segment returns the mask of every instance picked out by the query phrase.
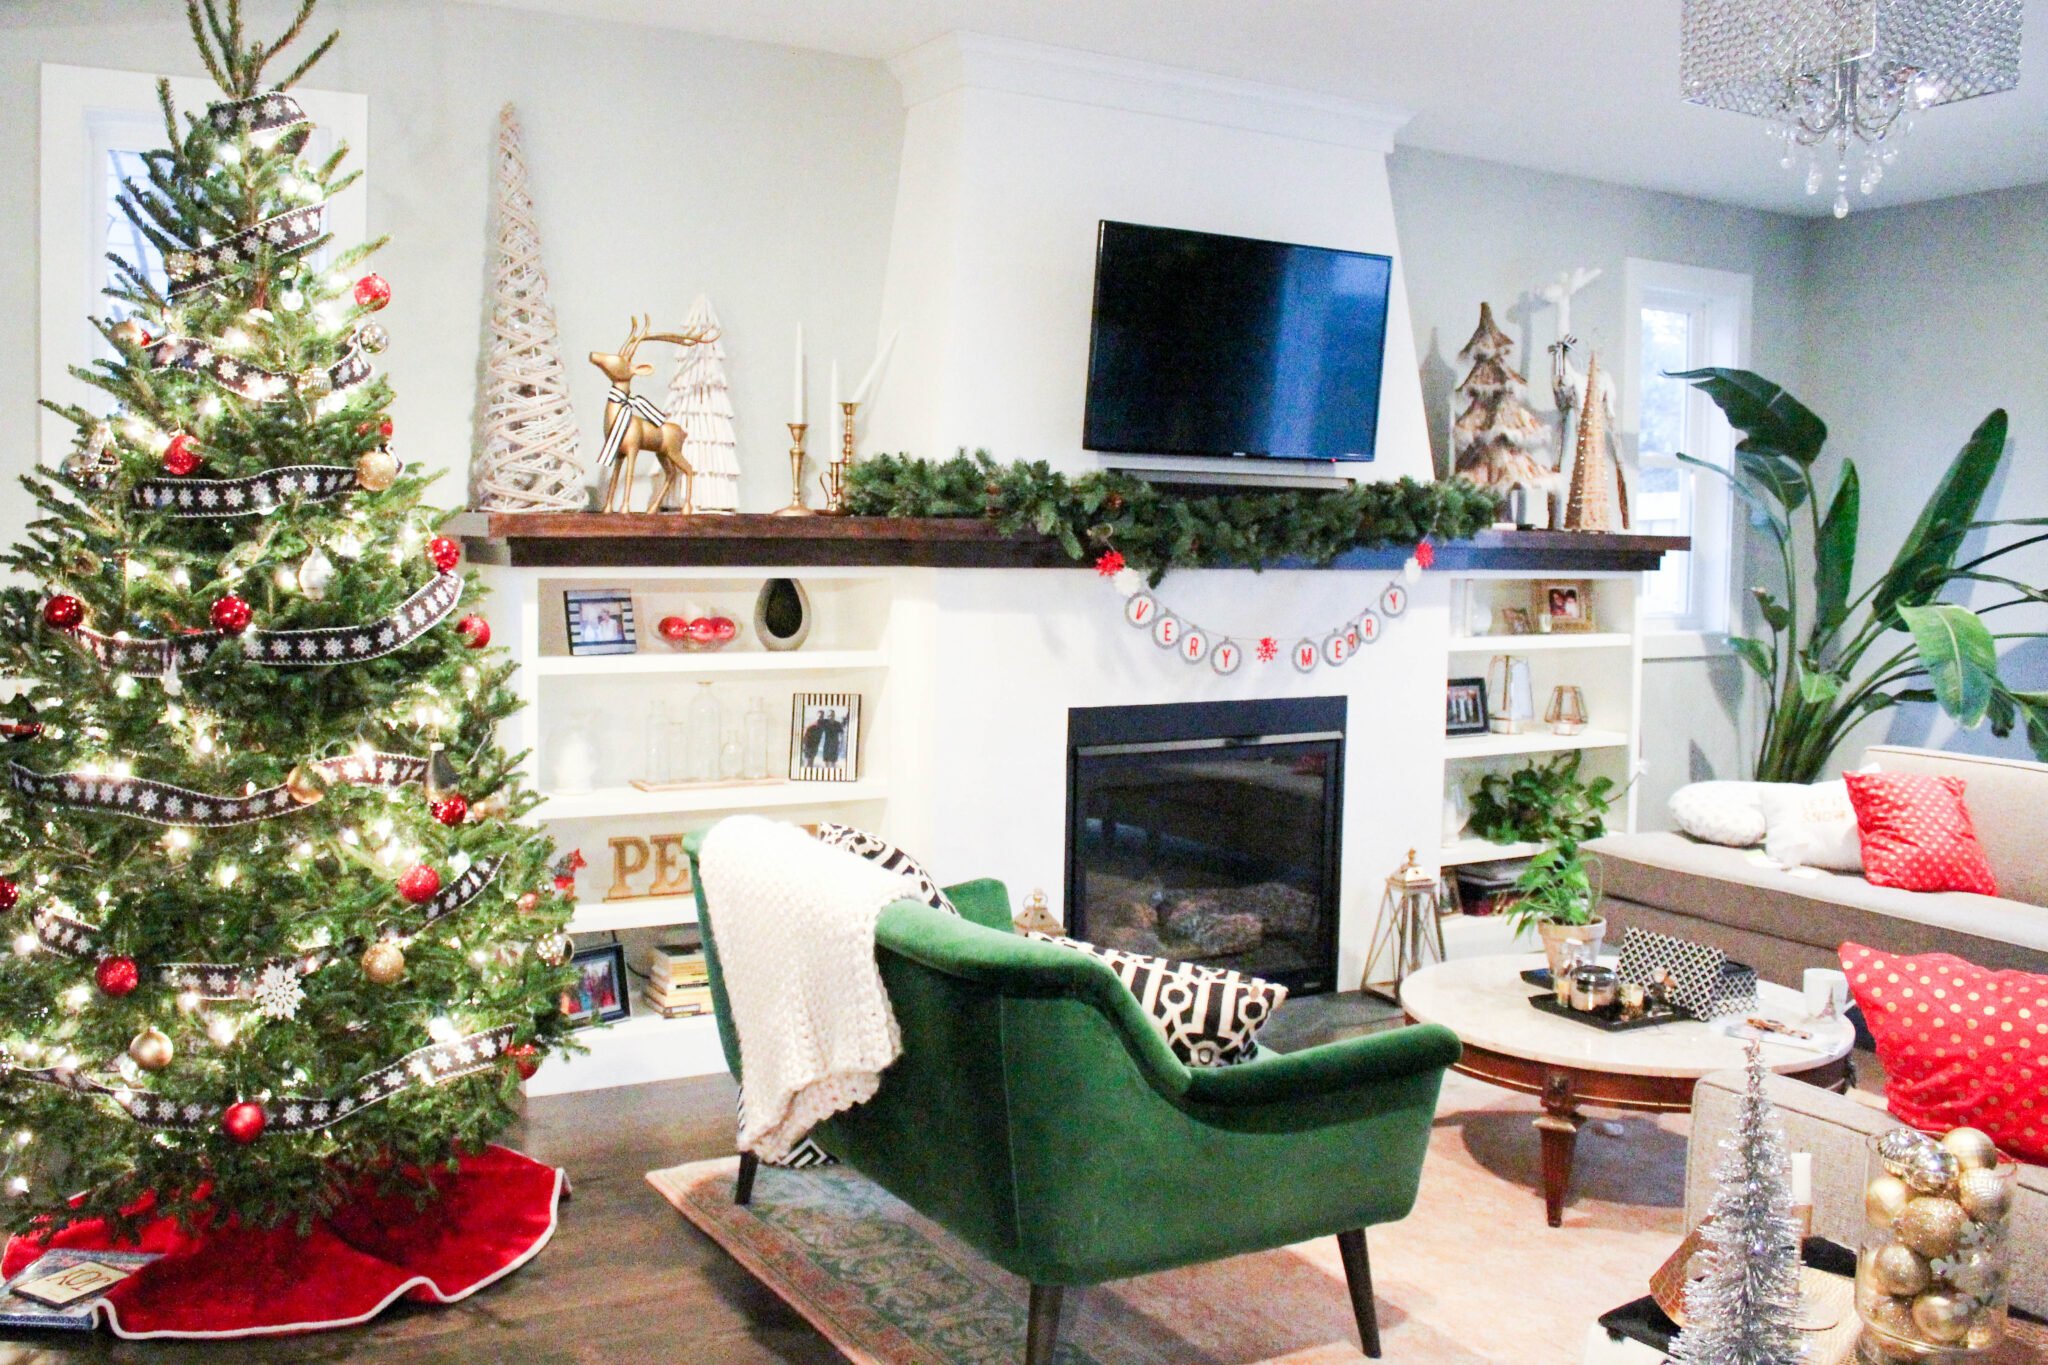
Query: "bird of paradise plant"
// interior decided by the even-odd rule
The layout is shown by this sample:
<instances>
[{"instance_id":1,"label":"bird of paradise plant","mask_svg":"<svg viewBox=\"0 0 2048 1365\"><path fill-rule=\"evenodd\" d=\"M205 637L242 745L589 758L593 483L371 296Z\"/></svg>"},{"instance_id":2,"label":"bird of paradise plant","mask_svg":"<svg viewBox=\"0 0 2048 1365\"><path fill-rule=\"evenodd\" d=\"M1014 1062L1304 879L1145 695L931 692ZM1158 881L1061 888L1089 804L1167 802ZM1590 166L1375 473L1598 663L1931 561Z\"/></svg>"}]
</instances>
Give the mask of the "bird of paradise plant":
<instances>
[{"instance_id":1,"label":"bird of paradise plant","mask_svg":"<svg viewBox=\"0 0 2048 1365\"><path fill-rule=\"evenodd\" d=\"M2048 692L2016 690L2000 675L1999 641L2047 636L2043 630L1995 631L1983 618L2017 606L2048 603L2048 592L1999 571L2002 557L2048 539L2048 533L2026 533L1962 558L1995 533L2048 526L2048 517L1981 520L1977 512L2006 452L2008 417L2002 408L1989 413L1956 455L1884 573L1853 594L1860 521L1860 478L1854 463L1846 459L1824 512L1815 469L1828 433L1824 422L1779 385L1743 369L1709 368L1677 373L1708 396L1742 435L1731 470L1681 453L1679 460L1729 481L1751 520L1774 544L1782 574L1781 589L1751 588L1769 637L1732 637L1729 643L1769 690L1769 708L1754 774L1758 780L1812 783L1855 725L1880 712L1909 702L1934 702L1966 729L1988 722L1999 737L2021 727L2036 756L2048 761ZM1976 608L1942 598L1982 583L2014 595ZM1797 520L1803 507L1811 534L1798 535Z\"/></svg>"}]
</instances>

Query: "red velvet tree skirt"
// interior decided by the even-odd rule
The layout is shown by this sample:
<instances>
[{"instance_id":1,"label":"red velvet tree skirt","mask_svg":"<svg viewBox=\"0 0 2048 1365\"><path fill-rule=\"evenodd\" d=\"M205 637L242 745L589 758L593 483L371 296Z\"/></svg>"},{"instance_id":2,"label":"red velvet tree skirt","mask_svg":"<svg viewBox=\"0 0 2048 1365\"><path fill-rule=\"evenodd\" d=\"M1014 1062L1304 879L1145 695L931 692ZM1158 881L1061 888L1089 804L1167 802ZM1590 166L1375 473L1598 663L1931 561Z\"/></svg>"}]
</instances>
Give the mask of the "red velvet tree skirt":
<instances>
[{"instance_id":1,"label":"red velvet tree skirt","mask_svg":"<svg viewBox=\"0 0 2048 1365\"><path fill-rule=\"evenodd\" d=\"M11 1277L50 1247L138 1250L163 1254L102 1298L98 1308L115 1333L126 1338L216 1338L309 1332L362 1324L402 1296L424 1302L453 1303L502 1278L536 1255L555 1232L557 1202L567 1187L565 1173L495 1144L461 1162L459 1174L437 1177L441 1197L417 1209L409 1198L358 1197L302 1238L292 1227L260 1231L233 1224L190 1233L169 1218L145 1223L138 1242L114 1242L98 1220L76 1224L43 1241L13 1236L0 1260L0 1274Z\"/></svg>"}]
</instances>

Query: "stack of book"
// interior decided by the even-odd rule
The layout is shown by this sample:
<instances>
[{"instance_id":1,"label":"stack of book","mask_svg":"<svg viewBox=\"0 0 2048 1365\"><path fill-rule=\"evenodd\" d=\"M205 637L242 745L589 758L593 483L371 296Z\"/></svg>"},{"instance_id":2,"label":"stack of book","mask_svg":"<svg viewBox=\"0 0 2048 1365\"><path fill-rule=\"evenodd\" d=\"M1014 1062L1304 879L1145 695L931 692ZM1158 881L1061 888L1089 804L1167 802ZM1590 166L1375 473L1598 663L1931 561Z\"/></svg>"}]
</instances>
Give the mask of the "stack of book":
<instances>
[{"instance_id":1,"label":"stack of book","mask_svg":"<svg viewBox=\"0 0 2048 1365\"><path fill-rule=\"evenodd\" d=\"M684 940L656 947L650 955L646 999L650 1008L664 1017L684 1017L711 1013L712 1005L707 966L700 941L693 935Z\"/></svg>"}]
</instances>

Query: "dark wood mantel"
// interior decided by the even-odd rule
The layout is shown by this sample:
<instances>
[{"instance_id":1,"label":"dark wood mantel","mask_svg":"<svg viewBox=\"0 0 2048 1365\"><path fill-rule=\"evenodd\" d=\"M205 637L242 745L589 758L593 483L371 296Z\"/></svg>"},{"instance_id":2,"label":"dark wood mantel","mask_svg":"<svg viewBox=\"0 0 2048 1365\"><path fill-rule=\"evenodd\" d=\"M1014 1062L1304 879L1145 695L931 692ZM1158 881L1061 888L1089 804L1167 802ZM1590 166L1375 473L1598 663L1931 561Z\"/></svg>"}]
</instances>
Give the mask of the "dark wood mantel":
<instances>
[{"instance_id":1,"label":"dark wood mantel","mask_svg":"<svg viewBox=\"0 0 2048 1365\"><path fill-rule=\"evenodd\" d=\"M967 518L780 517L763 514L677 516L664 514L570 513L461 513L444 529L462 537L473 561L514 567L591 568L734 566L898 566L964 568L1081 568L1052 541L1040 536L1005 536L990 522ZM1651 570L1666 552L1688 549L1687 537L1492 529L1470 539L1439 544L1433 568L1438 571L1488 569L1558 573ZM1405 546L1343 554L1330 569L1381 569L1401 566L1408 552ZM1315 568L1306 562L1281 561L1273 568Z\"/></svg>"}]
</instances>

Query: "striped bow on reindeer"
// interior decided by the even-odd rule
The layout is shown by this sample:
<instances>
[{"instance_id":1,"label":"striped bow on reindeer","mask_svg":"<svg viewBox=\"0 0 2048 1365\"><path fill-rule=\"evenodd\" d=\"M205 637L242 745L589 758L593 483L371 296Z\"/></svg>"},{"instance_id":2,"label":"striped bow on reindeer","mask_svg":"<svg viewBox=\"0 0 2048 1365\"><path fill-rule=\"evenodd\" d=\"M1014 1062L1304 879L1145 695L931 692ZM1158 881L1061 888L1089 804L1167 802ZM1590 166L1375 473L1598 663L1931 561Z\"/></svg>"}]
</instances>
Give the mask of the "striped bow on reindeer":
<instances>
[{"instance_id":1,"label":"striped bow on reindeer","mask_svg":"<svg viewBox=\"0 0 2048 1365\"><path fill-rule=\"evenodd\" d=\"M679 333L649 333L647 316L631 323L628 338L617 354L592 352L588 359L612 381L605 410L606 435L599 465L611 467L602 510L613 512L629 511L631 488L640 451L652 450L658 458L660 474L646 510L652 512L671 510L665 505L681 483L681 504L676 510L685 514L694 512L694 469L683 455L684 434L679 424L669 420L654 402L629 390L633 377L652 372L654 366L633 361L638 346L645 341L664 341L687 347L717 339L716 328L691 328Z\"/></svg>"}]
</instances>

